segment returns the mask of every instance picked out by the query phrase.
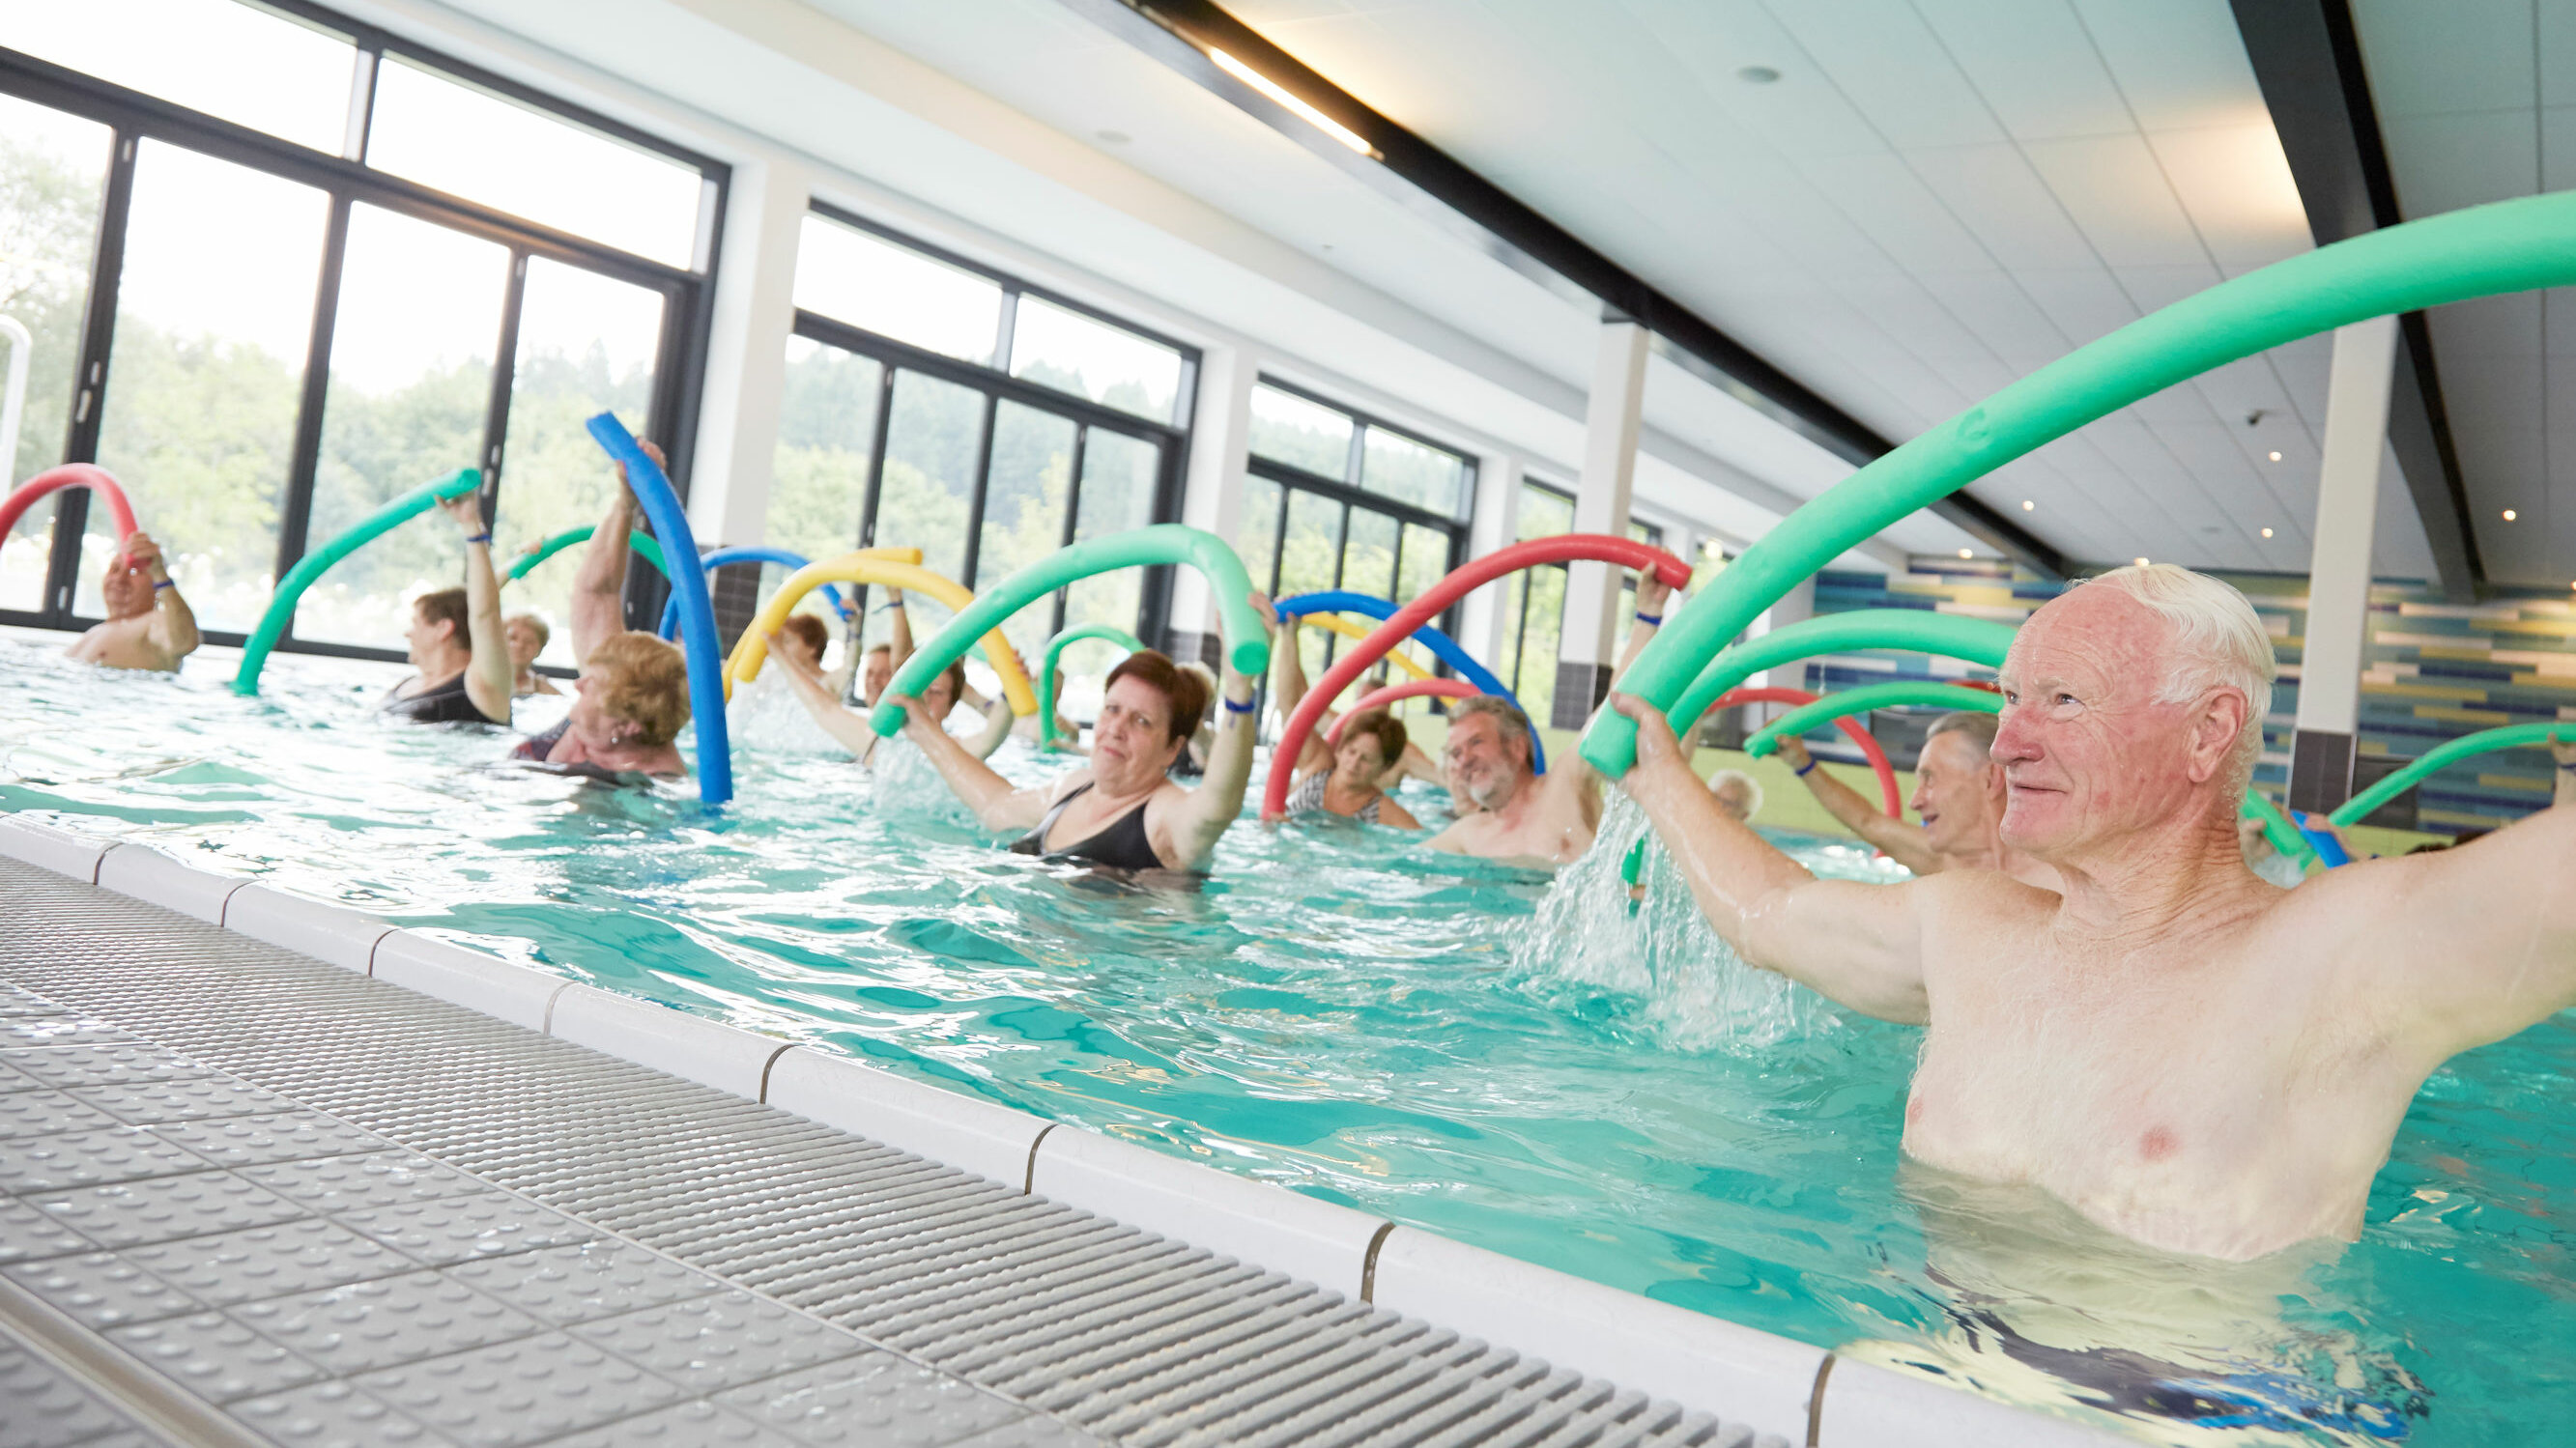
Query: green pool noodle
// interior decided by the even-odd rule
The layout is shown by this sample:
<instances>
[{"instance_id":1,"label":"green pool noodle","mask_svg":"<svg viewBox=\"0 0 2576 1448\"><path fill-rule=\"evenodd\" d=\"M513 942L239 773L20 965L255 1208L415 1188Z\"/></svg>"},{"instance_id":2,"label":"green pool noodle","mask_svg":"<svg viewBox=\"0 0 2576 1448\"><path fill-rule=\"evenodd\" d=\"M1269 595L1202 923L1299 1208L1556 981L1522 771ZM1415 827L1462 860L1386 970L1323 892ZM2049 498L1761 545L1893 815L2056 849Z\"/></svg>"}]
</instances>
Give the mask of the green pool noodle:
<instances>
[{"instance_id":1,"label":"green pool noodle","mask_svg":"<svg viewBox=\"0 0 2576 1448\"><path fill-rule=\"evenodd\" d=\"M1689 729L1721 697L1755 673L1820 655L1875 648L1925 653L2000 668L2014 636L2013 627L1993 620L1914 609L1871 609L1824 615L1786 625L1723 651L1703 666L1667 712L1677 732Z\"/></svg>"},{"instance_id":2,"label":"green pool noodle","mask_svg":"<svg viewBox=\"0 0 2576 1448\"><path fill-rule=\"evenodd\" d=\"M501 577L501 583L517 580L564 549L592 538L596 525L582 525L551 536L544 540L535 551L521 554ZM634 531L629 536L630 548L667 579L668 570L659 542L646 532Z\"/></svg>"},{"instance_id":3,"label":"green pool noodle","mask_svg":"<svg viewBox=\"0 0 2576 1448\"><path fill-rule=\"evenodd\" d=\"M1673 616L1622 679L1621 689L1670 714L1695 673L1778 599L1844 552L1901 519L2079 427L2219 365L2350 323L2475 298L2576 283L2576 192L2556 192L2454 211L2366 233L2221 283L2083 346L1872 462L1783 520ZM1622 777L1635 760L1635 722L1607 709L1597 716L1581 746L1584 757L1609 778Z\"/></svg>"},{"instance_id":4,"label":"green pool noodle","mask_svg":"<svg viewBox=\"0 0 2576 1448\"><path fill-rule=\"evenodd\" d=\"M1990 691L1918 680L1908 680L1851 688L1822 697L1814 704L1801 706L1766 725L1748 740L1744 751L1752 758L1762 758L1777 749L1781 737L1802 735L1839 719L1881 708L1908 706L1928 706L1991 713L2001 712L2002 697Z\"/></svg>"},{"instance_id":5,"label":"green pool noodle","mask_svg":"<svg viewBox=\"0 0 2576 1448\"><path fill-rule=\"evenodd\" d=\"M890 694L915 697L986 634L1032 602L1081 579L1127 567L1187 563L1206 579L1218 607L1230 666L1235 672L1258 679L1269 664L1269 639L1264 623L1251 604L1252 584L1235 551L1213 534L1182 524L1158 524L1075 544L1010 574L952 617L949 624L904 662L887 688ZM889 701L878 704L870 718L880 737L891 737L904 726L903 709Z\"/></svg>"},{"instance_id":6,"label":"green pool noodle","mask_svg":"<svg viewBox=\"0 0 2576 1448\"><path fill-rule=\"evenodd\" d=\"M2442 743L2365 790L2331 813L2328 818L2337 826L2351 826L2435 772L2463 758L2508 748L2546 745L2558 739L2576 743L2576 722L2516 724L2485 730Z\"/></svg>"},{"instance_id":7,"label":"green pool noodle","mask_svg":"<svg viewBox=\"0 0 2576 1448\"><path fill-rule=\"evenodd\" d=\"M397 496L374 513L298 561L281 582L252 634L245 640L243 658L232 687L236 694L255 697L265 662L291 620L302 594L333 566L370 541L439 504L475 491L482 481L479 469L468 467Z\"/></svg>"},{"instance_id":8,"label":"green pool noodle","mask_svg":"<svg viewBox=\"0 0 2576 1448\"><path fill-rule=\"evenodd\" d=\"M1060 741L1056 726L1060 654L1072 643L1087 640L1102 640L1114 643L1133 653L1144 647L1133 635L1112 625L1088 624L1065 630L1049 642L1044 653L1038 688L1040 747L1052 753L1059 748Z\"/></svg>"}]
</instances>

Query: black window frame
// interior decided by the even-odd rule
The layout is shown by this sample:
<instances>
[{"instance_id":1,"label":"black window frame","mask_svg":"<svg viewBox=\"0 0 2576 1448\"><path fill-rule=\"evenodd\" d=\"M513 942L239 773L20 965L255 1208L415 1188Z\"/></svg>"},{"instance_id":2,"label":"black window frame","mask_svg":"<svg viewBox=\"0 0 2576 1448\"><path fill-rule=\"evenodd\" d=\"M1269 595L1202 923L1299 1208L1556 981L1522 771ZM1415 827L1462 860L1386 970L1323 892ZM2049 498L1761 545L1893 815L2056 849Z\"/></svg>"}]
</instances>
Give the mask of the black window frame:
<instances>
[{"instance_id":1,"label":"black window frame","mask_svg":"<svg viewBox=\"0 0 2576 1448\"><path fill-rule=\"evenodd\" d=\"M1513 584L1517 601L1511 605L1513 615L1510 676L1503 681L1517 696L1521 688L1521 674L1526 661L1526 649L1531 593L1524 576ZM1563 501L1571 512L1577 498L1573 491L1543 479L1525 474L1519 481L1522 487L1536 490ZM1664 525L1632 514L1630 518L1630 532L1643 528L1647 536L1641 541L1661 549L1666 532ZM1523 574L1542 568L1553 568L1570 572L1566 563L1537 564ZM1634 590L1634 574L1626 575L1625 589ZM1560 652L1562 648L1562 615L1558 620Z\"/></svg>"},{"instance_id":2,"label":"black window frame","mask_svg":"<svg viewBox=\"0 0 2576 1448\"><path fill-rule=\"evenodd\" d=\"M1253 452L1246 437L1247 474L1278 486L1279 494L1267 566L1256 571L1256 581L1274 597L1279 587L1291 500L1301 491L1341 505L1333 588L1340 589L1349 540L1350 510L1357 506L1393 517L1399 525L1392 569L1396 588L1402 589L1405 524L1430 528L1445 536L1449 545L1440 571L1444 577L1465 562L1480 481L1479 459L1473 454L1288 381L1262 373L1255 382L1349 418L1353 424L1342 477L1334 478ZM1379 429L1459 459L1462 465L1460 503L1454 514L1446 515L1362 486L1367 434ZM1455 638L1461 604L1454 603L1437 617L1434 625ZM1342 639L1327 635L1325 656L1328 668ZM1435 663L1438 676L1447 677L1453 672L1446 663ZM1445 706L1434 700L1435 712Z\"/></svg>"},{"instance_id":3,"label":"black window frame","mask_svg":"<svg viewBox=\"0 0 2576 1448\"><path fill-rule=\"evenodd\" d=\"M1180 520L1202 354L1195 347L932 244L818 198L809 205L809 214L864 232L887 243L992 281L1004 291L994 353L998 366L961 359L802 308L796 310L791 335L879 362L873 429L854 547L874 547L896 379L907 370L980 393L981 409L959 584L972 588L979 563L985 512L991 484L994 429L999 402L1006 401L1070 421L1075 427L1061 545L1071 547L1079 527L1086 447L1094 428L1157 444L1159 457L1150 523ZM1178 352L1181 366L1171 420L1159 421L1007 372L1019 297L1032 296ZM1147 570L1134 631L1140 639L1162 640L1169 624L1173 567L1158 564ZM1052 595L1050 635L1062 631L1068 602L1066 589ZM856 604L864 609L869 589L859 586Z\"/></svg>"},{"instance_id":4,"label":"black window frame","mask_svg":"<svg viewBox=\"0 0 2576 1448\"><path fill-rule=\"evenodd\" d=\"M232 0L346 40L359 52L352 96L363 85L366 107L352 106L359 156L323 152L14 50L0 46L0 93L107 126L112 134L61 463L94 463L114 367L111 353L139 142L149 139L315 188L327 196L324 244L294 434L279 499L278 544L271 580L282 580L315 541L308 537L351 209L358 201L505 246L511 258L482 441L475 461L484 478L479 497L488 523L498 508L526 262L536 255L659 293L665 303L646 435L666 452L670 481L685 503L699 422L731 168L723 161L305 0ZM377 76L386 55L697 170L702 186L691 267L674 267L367 166L362 151L373 119ZM43 605L38 611L0 609L0 623L65 630L94 625L73 608L89 501L86 489L58 491ZM277 650L401 662L404 650L297 639L290 622ZM629 623L658 616L663 590L658 577L636 569L626 600ZM205 629L206 642L239 647L246 634Z\"/></svg>"}]
</instances>

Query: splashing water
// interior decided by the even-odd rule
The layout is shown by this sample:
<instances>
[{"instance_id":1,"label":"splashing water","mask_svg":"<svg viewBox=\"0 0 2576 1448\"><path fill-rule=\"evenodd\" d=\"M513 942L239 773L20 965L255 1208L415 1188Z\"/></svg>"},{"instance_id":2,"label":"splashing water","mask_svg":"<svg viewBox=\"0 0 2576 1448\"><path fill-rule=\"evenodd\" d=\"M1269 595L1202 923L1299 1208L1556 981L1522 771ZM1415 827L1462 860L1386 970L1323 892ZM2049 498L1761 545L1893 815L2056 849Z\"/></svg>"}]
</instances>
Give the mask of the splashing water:
<instances>
[{"instance_id":1,"label":"splashing water","mask_svg":"<svg viewBox=\"0 0 2576 1448\"><path fill-rule=\"evenodd\" d=\"M1659 1045L1682 1051L1754 1051L1837 1028L1843 1022L1831 1002L1775 973L1751 967L1707 925L1669 852L1649 843L1640 880L1643 899L1634 898L1620 876L1630 848L1651 835L1644 811L1623 793L1613 790L1593 848L1562 872L1538 905L1536 928L1521 935L1512 963L1521 972L1645 998L1640 1020ZM1836 859L1820 872L1881 881L1892 877L1883 869Z\"/></svg>"}]
</instances>

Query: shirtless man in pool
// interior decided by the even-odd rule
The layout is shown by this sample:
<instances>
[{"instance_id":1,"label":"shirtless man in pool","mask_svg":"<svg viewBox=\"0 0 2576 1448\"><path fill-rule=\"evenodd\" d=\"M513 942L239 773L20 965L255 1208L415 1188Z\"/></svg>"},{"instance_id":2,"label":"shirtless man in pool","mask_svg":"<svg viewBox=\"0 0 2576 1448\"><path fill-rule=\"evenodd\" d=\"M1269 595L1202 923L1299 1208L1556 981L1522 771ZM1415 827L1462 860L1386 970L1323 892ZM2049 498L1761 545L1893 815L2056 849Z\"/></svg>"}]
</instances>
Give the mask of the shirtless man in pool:
<instances>
[{"instance_id":1,"label":"shirtless man in pool","mask_svg":"<svg viewBox=\"0 0 2576 1448\"><path fill-rule=\"evenodd\" d=\"M2007 702L1993 751L2009 789L2003 841L2060 871L2062 897L1991 871L1954 871L1894 886L1816 880L1717 809L1659 716L1625 694L1613 704L1640 724L1638 765L1626 782L1681 865L1703 912L1750 963L1782 972L1868 1015L1927 1026L1905 1113L1904 1150L1919 1162L1974 1178L2039 1187L2100 1226L2160 1249L2244 1261L2311 1239L2357 1237L2370 1184L2420 1083L2452 1054L2511 1035L2576 1001L2576 811L2549 809L2463 849L2351 864L2287 892L2252 875L2237 845L2236 812L2258 754L2274 669L2270 643L2249 604L2228 586L2170 565L2118 569L2050 601L2020 630L2001 675Z\"/></svg>"},{"instance_id":2,"label":"shirtless man in pool","mask_svg":"<svg viewBox=\"0 0 2576 1448\"><path fill-rule=\"evenodd\" d=\"M1572 749L1564 750L1547 775L1534 773L1528 721L1512 705L1491 696L1478 696L1453 705L1443 760L1450 789L1476 807L1426 843L1433 849L1551 869L1569 863L1591 848L1602 811L1599 775ZM1652 637L1673 590L1648 572L1639 574L1635 597L1637 620L1613 678L1614 682Z\"/></svg>"},{"instance_id":3,"label":"shirtless man in pool","mask_svg":"<svg viewBox=\"0 0 2576 1448\"><path fill-rule=\"evenodd\" d=\"M139 529L122 540L118 556L110 560L100 583L107 619L84 633L66 650L70 658L113 668L176 673L185 657L199 646L200 636L193 614L166 570L159 545Z\"/></svg>"},{"instance_id":4,"label":"shirtless man in pool","mask_svg":"<svg viewBox=\"0 0 2576 1448\"><path fill-rule=\"evenodd\" d=\"M1778 754L1837 821L1919 877L1960 869L1997 869L2042 889L2058 889L2056 870L2006 846L2000 837L2007 799L2004 772L1990 752L1998 729L1994 715L1962 710L1944 714L1934 721L1915 765L1916 788L1908 803L1922 822L1918 829L1882 812L1853 789L1819 767L1798 737L1780 738Z\"/></svg>"}]
</instances>

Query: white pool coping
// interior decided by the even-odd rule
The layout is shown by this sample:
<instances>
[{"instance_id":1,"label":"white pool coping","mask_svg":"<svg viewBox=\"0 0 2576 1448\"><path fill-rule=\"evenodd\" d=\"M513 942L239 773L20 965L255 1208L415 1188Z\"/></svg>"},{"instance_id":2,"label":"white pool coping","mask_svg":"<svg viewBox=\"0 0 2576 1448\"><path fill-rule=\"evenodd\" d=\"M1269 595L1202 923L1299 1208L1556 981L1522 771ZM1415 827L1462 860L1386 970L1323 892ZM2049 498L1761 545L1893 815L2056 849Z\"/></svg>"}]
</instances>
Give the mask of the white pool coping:
<instances>
[{"instance_id":1,"label":"white pool coping","mask_svg":"<svg viewBox=\"0 0 2576 1448\"><path fill-rule=\"evenodd\" d=\"M2044 1448L2096 1448L2130 1439L1867 1364L1774 1334L1650 1299L1098 1133L915 1081L836 1053L742 1029L512 963L422 931L202 869L146 845L99 840L16 818L0 818L0 854L183 913L256 940L755 1101L1136 1227L1297 1278L1810 1448L1963 1448L2003 1443Z\"/></svg>"}]
</instances>

